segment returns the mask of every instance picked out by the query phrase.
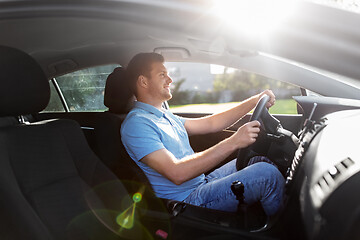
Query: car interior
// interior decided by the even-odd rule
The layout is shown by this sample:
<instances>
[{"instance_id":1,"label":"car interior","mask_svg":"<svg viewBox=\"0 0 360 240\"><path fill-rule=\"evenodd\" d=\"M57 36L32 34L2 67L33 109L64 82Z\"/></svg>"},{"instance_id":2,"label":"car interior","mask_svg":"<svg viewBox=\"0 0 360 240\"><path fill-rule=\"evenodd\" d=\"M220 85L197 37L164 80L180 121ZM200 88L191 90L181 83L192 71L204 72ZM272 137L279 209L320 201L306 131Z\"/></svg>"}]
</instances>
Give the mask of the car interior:
<instances>
[{"instance_id":1,"label":"car interior","mask_svg":"<svg viewBox=\"0 0 360 240\"><path fill-rule=\"evenodd\" d=\"M0 27L0 100L0 210L1 214L0 239L265 239L283 240L292 239L320 240L325 239L358 239L360 235L360 195L357 190L360 182L360 158L358 139L360 131L360 98L358 80L360 76L358 46L358 26L352 23L360 17L308 3L302 3L303 10L271 39L272 49L262 43L262 39L255 41L239 37L234 33L219 32L199 26L213 26L217 30L221 28L214 19L202 14L206 1L195 3L186 2L174 5L170 2L152 5L143 1L93 1L84 9L82 1L75 1L71 7L58 1L48 6L46 1L34 1L34 5L22 5L21 1L1 4ZM123 68L131 57L140 51L151 51L163 54L167 61L188 61L207 62L245 69L276 79L288 80L301 88L301 96L292 97L297 102L298 115L269 114L261 100L253 112L245 116L232 126L218 133L190 136L191 145L196 153L201 151L232 135L241 125L255 118L263 124L258 141L250 147L235 152L224 161L238 159L238 170L253 155L268 155L278 166L287 182L284 207L275 217L267 218L258 204L250 206L239 205L239 211L235 213L207 209L177 201L156 198L145 175L131 159L121 143L120 128L135 99L127 89ZM81 69L108 63L121 64L107 77L104 94L105 111L82 111L44 112L50 98L50 86L56 77ZM354 80L343 81L337 76L311 69L309 65L340 74ZM184 117L202 117L206 113L175 113ZM315 89L318 96L309 95L306 89ZM305 21L298 21L304 12L309 13ZM172 18L173 14L181 19L181 23ZM288 62L285 58L296 60L300 63ZM194 24L190 19L198 19Z\"/></svg>"},{"instance_id":2,"label":"car interior","mask_svg":"<svg viewBox=\"0 0 360 240\"><path fill-rule=\"evenodd\" d=\"M1 205L3 216L2 231L8 238L18 238L35 235L37 239L63 239L67 236L71 239L85 238L91 225L92 236L129 237L125 234L130 234L132 238L146 238L152 236L156 237L159 229L168 233L172 232L174 238L181 238L185 236L177 233L179 227L182 233L196 237L205 236L243 236L250 239L275 238L287 238L292 233L279 231L279 226L292 229L293 234L303 234L298 209L299 199L304 187L293 184L294 179L303 177L297 168L306 147L312 139L326 124L328 120L323 118L319 121L310 120L315 116L309 116L308 121L304 123L305 129L298 144L302 146L296 150L294 161L285 162L290 171L286 173L288 197L285 210L275 219L252 218L250 214L235 214L206 209L174 201L159 200L151 194L151 188L124 150L118 148L117 144L121 145L119 128L129 107L129 102L133 101L132 95L124 94L124 87L115 82L121 79L121 68L108 77L107 87L111 87L112 91L119 91L112 96L125 96L121 106L114 106L114 101L106 100L110 111L98 114L100 129L95 126L95 134L99 144L97 150L102 161L90 149L78 123L67 119L45 120L19 123L17 117L41 111L46 105L49 97L49 86L46 78L37 63L27 54L12 48L2 47L1 78L7 80L2 90L2 96L6 95L7 107L1 106L2 125L1 129L2 145L2 163L2 198ZM108 208L122 212L121 206L113 201L118 198L118 203L125 200L131 205L131 193L140 192L148 201L147 211L138 210L140 222L149 223L146 231L130 231L130 233L119 233L120 223L114 222L113 211L97 212ZM355 163L350 157L335 165L336 169L349 168ZM287 144L282 139L270 142L273 146ZM356 110L350 110L348 119L357 118ZM18 85L26 76L28 85L22 84L20 90ZM278 134L279 138L285 138L285 134L274 133L267 130L268 134ZM15 231L19 223L22 227L22 231ZM305 109L305 114L313 115L314 109L310 113ZM101 190L95 186L108 185ZM359 107L346 105L344 109ZM137 179L129 184L126 180L133 180ZM82 219L74 222L74 217ZM105 152L108 156L102 155L101 151ZM287 159L281 156L279 161ZM327 228L322 234L327 235ZM302 172L307 170L305 165ZM259 116L265 115L261 111ZM138 209L144 207L139 204ZM264 151L263 149L253 151Z\"/></svg>"},{"instance_id":3,"label":"car interior","mask_svg":"<svg viewBox=\"0 0 360 240\"><path fill-rule=\"evenodd\" d=\"M39 65L27 54L16 49L1 46L2 58L1 79L7 79L2 90L2 96L6 95L8 101L6 108L2 106L2 126L1 130L2 142L3 171L2 202L1 206L3 214L2 235L8 238L24 238L31 236L41 239L81 239L92 233L92 238L103 236L117 238L117 227L111 212L100 214L96 212L107 208L121 210L121 206L112 202L117 198L120 203L125 201L131 206L131 192L138 191L149 201L147 206L151 208L140 217L144 222L148 221L152 227L165 225L165 232L174 231L174 238L181 238L185 235L175 233L179 225L183 234L190 234L197 238L209 235L239 233L245 230L261 228L266 223L254 218L250 220L240 215L201 208L174 201L159 200L153 195L144 175L133 162L123 148L119 150L121 144L119 128L130 105L122 102L107 100L109 112L98 113L100 128L95 127L95 134L99 144L98 151L102 161L90 149L78 123L67 119L50 119L38 121L17 121L17 116L26 116L32 113L41 111L47 104L49 96L49 84ZM124 86L119 85L116 78L109 76L107 86L117 93L113 94L118 101L119 92L124 91ZM155 229L148 234L149 228L145 233L130 230L130 237L136 239L157 236ZM105 189L101 189L97 192L90 189L103 184L108 184ZM168 220L174 222L174 230L166 225ZM16 85L26 78L26 83L19 89ZM84 230L96 225L91 233ZM128 95L124 98L129 102L134 99ZM126 181L136 178L135 185ZM218 226L208 230L208 224ZM16 231L19 224L23 226L21 231ZM236 228L228 233L229 226ZM72 222L79 217L79 222ZM101 156L101 151L107 153ZM13 92L20 91L20 95ZM119 237L124 237L122 232ZM140 184L145 184L148 190L144 186ZM248 234L246 230L243 234Z\"/></svg>"}]
</instances>

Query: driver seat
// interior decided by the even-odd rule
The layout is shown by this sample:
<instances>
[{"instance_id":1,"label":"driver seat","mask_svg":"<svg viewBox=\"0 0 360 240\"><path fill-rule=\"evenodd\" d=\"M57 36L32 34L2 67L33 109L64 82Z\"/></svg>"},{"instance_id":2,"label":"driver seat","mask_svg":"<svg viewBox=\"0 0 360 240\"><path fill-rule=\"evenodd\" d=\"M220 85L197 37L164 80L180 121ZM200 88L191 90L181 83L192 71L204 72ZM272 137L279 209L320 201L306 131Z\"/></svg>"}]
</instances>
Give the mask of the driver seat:
<instances>
[{"instance_id":1,"label":"driver seat","mask_svg":"<svg viewBox=\"0 0 360 240\"><path fill-rule=\"evenodd\" d=\"M120 133L121 124L125 119L128 112L130 111L134 104L135 98L131 91L125 78L126 73L124 68L120 67L116 67L113 71L107 78L105 88L104 101L104 105L109 108L107 112L98 113L94 128L97 153L99 157L107 167L111 169L119 179L140 184L145 184L146 188L152 189L151 185L143 172L130 157L122 143Z\"/></svg>"}]
</instances>

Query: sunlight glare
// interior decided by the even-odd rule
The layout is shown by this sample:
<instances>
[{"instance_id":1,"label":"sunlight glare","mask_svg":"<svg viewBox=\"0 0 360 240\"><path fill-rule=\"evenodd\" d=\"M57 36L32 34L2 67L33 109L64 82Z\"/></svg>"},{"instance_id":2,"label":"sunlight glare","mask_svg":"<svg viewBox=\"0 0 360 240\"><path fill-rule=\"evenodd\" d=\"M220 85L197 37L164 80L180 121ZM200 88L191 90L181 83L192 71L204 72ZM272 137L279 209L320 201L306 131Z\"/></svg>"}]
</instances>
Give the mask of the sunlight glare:
<instances>
[{"instance_id":1,"label":"sunlight glare","mask_svg":"<svg viewBox=\"0 0 360 240\"><path fill-rule=\"evenodd\" d=\"M235 29L241 33L245 33L251 35L261 35L269 33L289 17L295 11L298 0L214 0L214 6L213 10L214 14L221 18L226 24Z\"/></svg>"}]
</instances>

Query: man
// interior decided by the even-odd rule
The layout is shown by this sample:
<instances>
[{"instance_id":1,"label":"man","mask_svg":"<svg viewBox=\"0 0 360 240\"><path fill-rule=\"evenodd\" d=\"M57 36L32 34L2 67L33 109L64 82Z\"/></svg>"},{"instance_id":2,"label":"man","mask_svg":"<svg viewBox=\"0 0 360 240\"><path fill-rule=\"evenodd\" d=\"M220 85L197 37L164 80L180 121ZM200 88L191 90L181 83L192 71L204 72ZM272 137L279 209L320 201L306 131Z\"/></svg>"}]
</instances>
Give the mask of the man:
<instances>
[{"instance_id":1,"label":"man","mask_svg":"<svg viewBox=\"0 0 360 240\"><path fill-rule=\"evenodd\" d=\"M163 198L177 200L204 207L226 211L236 211L238 202L230 187L232 182L238 180L245 185L244 202L250 204L260 201L266 214L270 216L278 211L282 203L284 184L283 177L274 165L264 162L255 163L240 171L236 171L235 160L228 163L206 176L204 174L218 165L233 152L240 148L244 148L255 142L260 130L260 123L256 121L249 122L241 127L230 137L220 142L214 146L202 152L194 153L189 143L188 135L203 134L221 131L234 123L255 107L257 102L264 93L271 97L266 107L272 106L275 101L275 96L269 89L242 102L237 106L224 112L201 118L194 119L182 118L174 115L169 111L162 108L163 102L171 99L170 85L172 81L164 64L164 59L161 55L154 53L140 53L130 61L127 68L129 80L137 100L134 107L127 116L121 127L122 142L131 157L146 174L157 196Z\"/></svg>"}]
</instances>

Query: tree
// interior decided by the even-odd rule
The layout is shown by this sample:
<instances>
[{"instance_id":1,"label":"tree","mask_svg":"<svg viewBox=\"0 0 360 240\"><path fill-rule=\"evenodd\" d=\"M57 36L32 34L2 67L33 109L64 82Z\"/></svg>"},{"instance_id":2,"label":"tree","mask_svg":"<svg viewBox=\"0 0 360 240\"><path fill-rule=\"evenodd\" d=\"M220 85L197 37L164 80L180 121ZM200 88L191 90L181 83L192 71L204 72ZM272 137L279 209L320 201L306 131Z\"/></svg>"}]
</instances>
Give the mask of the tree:
<instances>
[{"instance_id":1,"label":"tree","mask_svg":"<svg viewBox=\"0 0 360 240\"><path fill-rule=\"evenodd\" d=\"M178 105L189 104L190 102L189 96L190 94L188 90L182 91L180 90L181 86L186 80L187 79L183 78L173 83L172 84L173 87L172 92L172 99L171 99L168 101L170 105Z\"/></svg>"},{"instance_id":2,"label":"tree","mask_svg":"<svg viewBox=\"0 0 360 240\"><path fill-rule=\"evenodd\" d=\"M112 72L114 68L119 65L105 65L81 70L61 76L56 79L60 87L68 105L71 111L82 111L103 110L107 108L103 105L104 90L107 76Z\"/></svg>"},{"instance_id":3,"label":"tree","mask_svg":"<svg viewBox=\"0 0 360 240\"><path fill-rule=\"evenodd\" d=\"M256 74L243 71L237 70L229 74L225 68L224 74L218 74L215 78L213 84L213 88L215 92L221 92L227 90L231 92L232 96L232 101L241 101L253 95L266 89L271 89L276 92L281 92L282 97L288 98L294 92L290 90L295 88L294 86Z\"/></svg>"},{"instance_id":4,"label":"tree","mask_svg":"<svg viewBox=\"0 0 360 240\"><path fill-rule=\"evenodd\" d=\"M232 93L232 101L240 101L252 95L251 93L254 91L254 88L257 88L265 83L259 82L262 79L257 78L251 74L241 71L235 71L231 73L226 73L227 70L225 68L224 74L220 74L216 75L213 84L213 88L215 92L222 92L228 90Z\"/></svg>"}]
</instances>

